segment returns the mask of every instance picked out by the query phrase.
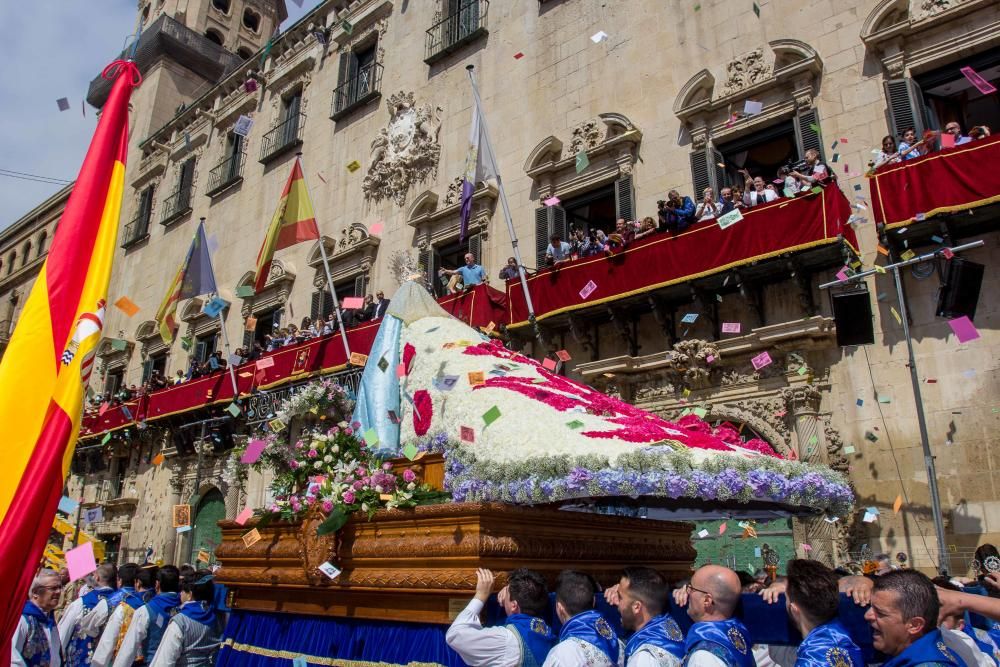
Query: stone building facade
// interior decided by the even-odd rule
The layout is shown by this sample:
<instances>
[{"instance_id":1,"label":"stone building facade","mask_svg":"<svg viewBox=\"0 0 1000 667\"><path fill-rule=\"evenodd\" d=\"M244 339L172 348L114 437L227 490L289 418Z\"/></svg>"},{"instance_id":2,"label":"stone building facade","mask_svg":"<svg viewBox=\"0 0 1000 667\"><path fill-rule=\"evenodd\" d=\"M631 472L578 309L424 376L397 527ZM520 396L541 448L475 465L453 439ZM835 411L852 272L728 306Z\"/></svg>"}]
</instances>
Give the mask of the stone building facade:
<instances>
[{"instance_id":1,"label":"stone building facade","mask_svg":"<svg viewBox=\"0 0 1000 667\"><path fill-rule=\"evenodd\" d=\"M465 65L473 64L524 263L534 267L551 231L656 215L657 203L672 188L689 195L738 180L737 166L769 170L817 147L836 171L847 197L869 194L862 172L885 134L941 125L947 120L1000 125L996 103L973 94L958 70L966 64L995 78L1000 61L1000 6L986 0L858 0L799 3L783 0L759 2L760 15L724 2L557 0L459 1L328 0L269 43L283 3L188 0L184 12L160 1L146 20L158 26L137 51L145 82L134 94L121 241L109 297L127 296L142 308L132 319L110 310L92 388L97 392L136 383L154 366L171 375L219 344L218 321L202 316L200 300L180 305L181 333L194 341L191 352L161 343L151 320L201 218L205 218L221 294L228 302L228 338L238 345L250 315L263 327L324 312L326 280L315 243L280 251L264 292L246 298L258 249L296 154L300 150L337 292L342 296L396 290L399 266L451 267L470 249L494 278L512 251L494 182L477 186L468 241L459 243L459 180L464 168L473 98ZM574 357L565 372L668 417L694 407L758 433L782 453L829 465L851 475L861 507L879 507L879 521L864 525L859 516L795 522L795 544L811 544L813 557L842 563L865 543L874 551L906 552L918 567L938 562L906 351L889 299L874 300L875 345L838 348L828 295L819 289L840 267L801 264L794 257L772 259L766 277L735 278L718 304L693 283L688 294L584 311L542 323L543 343L521 328L512 341L536 356L564 348ZM998 346L995 272L987 271L976 320L983 337L960 346L934 311L938 281L924 271L905 272L904 280L943 502L951 570L964 570L963 555L980 542L1000 539L1000 462L995 462ZM128 558L152 544L158 553L185 558L170 522L169 506L190 499L215 503L204 516L234 516L248 499L263 498L260 479L241 486L226 479L222 457L185 457L169 446L163 466L149 463L160 444L133 430L133 440L110 451L89 442L105 463L89 470L82 463L70 483L92 502L113 502L101 534L117 534ZM965 253L972 261L997 266L997 212L988 207L973 213L986 247ZM878 230L862 222L855 225L865 266L877 259ZM758 373L747 360L767 349L776 363ZM245 6L260 16L257 32L236 21ZM894 293L886 276L868 280L871 294ZM743 323L740 336L718 336L721 321ZM694 309L707 315L680 327L673 315ZM96 495L97 480L118 478L112 494ZM254 121L246 138L233 132L241 116ZM100 106L107 91L95 80L89 100ZM573 168L581 150L590 158L586 170ZM760 113L744 114L747 100L762 103Z\"/></svg>"}]
</instances>

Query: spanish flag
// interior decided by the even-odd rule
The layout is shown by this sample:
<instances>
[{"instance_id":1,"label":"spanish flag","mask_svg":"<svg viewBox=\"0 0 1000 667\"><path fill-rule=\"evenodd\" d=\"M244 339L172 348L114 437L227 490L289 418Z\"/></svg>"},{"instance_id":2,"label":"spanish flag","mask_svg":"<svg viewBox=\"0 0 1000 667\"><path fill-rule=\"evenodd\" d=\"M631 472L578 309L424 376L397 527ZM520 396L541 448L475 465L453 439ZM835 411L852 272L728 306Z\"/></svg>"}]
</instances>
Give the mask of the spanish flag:
<instances>
[{"instance_id":1,"label":"spanish flag","mask_svg":"<svg viewBox=\"0 0 1000 667\"><path fill-rule=\"evenodd\" d=\"M300 159L296 158L278 206L275 212L257 259L254 287L257 294L261 291L267 281L274 252L304 241L316 240L320 237L313 210L304 179Z\"/></svg>"},{"instance_id":2,"label":"spanish flag","mask_svg":"<svg viewBox=\"0 0 1000 667\"><path fill-rule=\"evenodd\" d=\"M82 414L85 384L102 331L104 311L119 225L128 137L128 107L132 90L142 80L134 63L118 61L104 70L104 76L115 80L87 154L65 208L45 262L27 300L0 365L0 461L0 561L6 582L0 590L0 650L7 651L35 572L41 560L76 443Z\"/></svg>"}]
</instances>

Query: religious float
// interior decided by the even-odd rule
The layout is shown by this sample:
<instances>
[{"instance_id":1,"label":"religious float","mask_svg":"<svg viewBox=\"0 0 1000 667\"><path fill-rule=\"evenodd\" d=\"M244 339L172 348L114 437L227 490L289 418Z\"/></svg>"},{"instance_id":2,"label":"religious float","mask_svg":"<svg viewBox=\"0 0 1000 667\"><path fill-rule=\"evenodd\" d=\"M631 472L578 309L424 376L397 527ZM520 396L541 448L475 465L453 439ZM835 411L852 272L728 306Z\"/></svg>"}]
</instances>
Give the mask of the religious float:
<instances>
[{"instance_id":1,"label":"religious float","mask_svg":"<svg viewBox=\"0 0 1000 667\"><path fill-rule=\"evenodd\" d=\"M603 586L615 583L625 565L650 565L675 580L688 576L695 553L690 540L691 524L671 519L681 510L745 517L775 513L845 515L854 499L848 483L829 469L780 458L763 440L745 440L727 424L712 427L694 413L672 423L561 376L551 359L542 364L504 347L500 342L447 315L417 282L406 282L395 295L371 347L356 397L329 381L316 381L282 405L264 431L235 456L273 475L273 500L249 516L222 523L218 580L229 588L230 615L220 665L318 664L323 665L462 665L444 641L448 624L474 594L477 567L492 568L501 587L509 570L523 566L542 572L551 582L565 567L590 572Z\"/></svg>"}]
</instances>

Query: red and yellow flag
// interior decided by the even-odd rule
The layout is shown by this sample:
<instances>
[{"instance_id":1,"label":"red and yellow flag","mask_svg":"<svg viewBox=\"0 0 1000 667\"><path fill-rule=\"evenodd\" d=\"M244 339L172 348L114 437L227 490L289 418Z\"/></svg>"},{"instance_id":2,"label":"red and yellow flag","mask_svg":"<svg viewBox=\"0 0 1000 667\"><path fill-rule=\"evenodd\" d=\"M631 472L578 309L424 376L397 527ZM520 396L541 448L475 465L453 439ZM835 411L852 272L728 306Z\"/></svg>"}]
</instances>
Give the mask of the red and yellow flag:
<instances>
[{"instance_id":1,"label":"red and yellow flag","mask_svg":"<svg viewBox=\"0 0 1000 667\"><path fill-rule=\"evenodd\" d=\"M297 157L257 258L254 286L256 292L260 292L267 280L274 252L304 241L319 239L319 232L315 219L313 207L309 197L301 167L301 160Z\"/></svg>"},{"instance_id":2,"label":"red and yellow flag","mask_svg":"<svg viewBox=\"0 0 1000 667\"><path fill-rule=\"evenodd\" d=\"M54 237L45 263L33 287L0 365L0 422L4 430L0 443L0 557L7 584L0 589L0 647L6 647L16 627L32 579L41 558L76 443L82 414L85 384L102 331L105 304L116 245L123 190L128 134L128 108L131 92L141 79L135 65L118 61L107 68L103 76L116 79Z\"/></svg>"}]
</instances>

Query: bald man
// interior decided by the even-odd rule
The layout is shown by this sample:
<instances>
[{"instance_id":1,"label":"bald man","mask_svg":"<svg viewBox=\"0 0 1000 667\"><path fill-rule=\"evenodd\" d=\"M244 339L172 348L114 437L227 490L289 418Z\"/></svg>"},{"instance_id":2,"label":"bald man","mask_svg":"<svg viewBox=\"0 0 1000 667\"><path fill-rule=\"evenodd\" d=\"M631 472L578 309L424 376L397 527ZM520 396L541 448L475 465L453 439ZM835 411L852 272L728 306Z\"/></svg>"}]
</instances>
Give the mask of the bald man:
<instances>
[{"instance_id":1,"label":"bald man","mask_svg":"<svg viewBox=\"0 0 1000 667\"><path fill-rule=\"evenodd\" d=\"M685 642L684 667L757 667L751 651L752 642L746 627L737 619L733 617L740 598L741 587L739 579L735 572L722 566L706 565L697 570L685 588L675 591L675 601L682 606L687 603L687 613L694 623L688 632Z\"/></svg>"}]
</instances>

